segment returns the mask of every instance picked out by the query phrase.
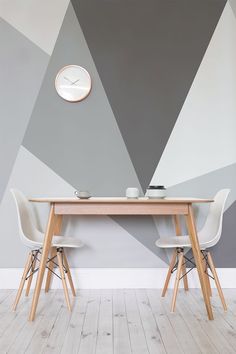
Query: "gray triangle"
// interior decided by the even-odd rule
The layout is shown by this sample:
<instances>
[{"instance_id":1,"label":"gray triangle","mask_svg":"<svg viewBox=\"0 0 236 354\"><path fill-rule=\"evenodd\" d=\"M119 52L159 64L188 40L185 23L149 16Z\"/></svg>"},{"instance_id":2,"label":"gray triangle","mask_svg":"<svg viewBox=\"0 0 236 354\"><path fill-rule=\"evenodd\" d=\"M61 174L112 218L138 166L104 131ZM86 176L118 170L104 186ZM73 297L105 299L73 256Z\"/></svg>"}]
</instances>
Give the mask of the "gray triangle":
<instances>
[{"instance_id":1,"label":"gray triangle","mask_svg":"<svg viewBox=\"0 0 236 354\"><path fill-rule=\"evenodd\" d=\"M235 252L236 246L236 238L235 234L236 226L236 202L234 202L228 210L224 214L222 234L220 241L214 247L212 251L213 255L213 259L216 267L221 268L235 268L236 264Z\"/></svg>"},{"instance_id":2,"label":"gray triangle","mask_svg":"<svg viewBox=\"0 0 236 354\"><path fill-rule=\"evenodd\" d=\"M234 14L236 18L236 0L229 0L230 5L234 13Z\"/></svg>"},{"instance_id":3,"label":"gray triangle","mask_svg":"<svg viewBox=\"0 0 236 354\"><path fill-rule=\"evenodd\" d=\"M1 167L0 190L0 200L1 200L19 148L23 138L44 74L49 60L49 56L5 21L0 18L0 33L1 53L0 57L1 75L0 85L1 89L0 102L0 115L1 119L0 140L0 161Z\"/></svg>"},{"instance_id":4,"label":"gray triangle","mask_svg":"<svg viewBox=\"0 0 236 354\"><path fill-rule=\"evenodd\" d=\"M155 244L156 241L159 237L155 224L152 217L148 216L113 216L112 219L122 226L129 234L133 235L136 239L157 256L163 261L167 264L169 264L169 259L168 259L166 251L157 247Z\"/></svg>"}]
</instances>

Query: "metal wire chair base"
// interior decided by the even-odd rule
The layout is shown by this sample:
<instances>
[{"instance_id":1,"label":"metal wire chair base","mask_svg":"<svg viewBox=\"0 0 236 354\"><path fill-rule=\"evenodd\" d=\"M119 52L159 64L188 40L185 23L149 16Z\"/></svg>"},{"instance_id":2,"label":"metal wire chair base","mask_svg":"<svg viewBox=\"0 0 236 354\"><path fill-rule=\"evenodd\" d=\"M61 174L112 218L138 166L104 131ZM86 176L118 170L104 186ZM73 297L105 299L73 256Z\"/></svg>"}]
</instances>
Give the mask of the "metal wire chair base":
<instances>
[{"instance_id":1,"label":"metal wire chair base","mask_svg":"<svg viewBox=\"0 0 236 354\"><path fill-rule=\"evenodd\" d=\"M40 259L38 257L39 254L41 254L41 250L43 249L39 248L41 249L33 250L32 253L33 258L29 267L27 271L27 275L25 279L26 280L27 280L37 272L38 272L39 268L39 267L33 270L33 266L36 260L37 261L40 263ZM63 279L55 272L47 266L47 264L51 262L57 267L58 267L58 263L57 263L53 260L58 257L56 255L50 258L49 256L48 259L46 263L46 267L48 270L61 280ZM61 247L56 249L58 253L59 251L62 255L62 261L64 272L67 273L68 271L64 264L63 259L63 248ZM31 270L31 272L28 276L28 274Z\"/></svg>"},{"instance_id":2,"label":"metal wire chair base","mask_svg":"<svg viewBox=\"0 0 236 354\"><path fill-rule=\"evenodd\" d=\"M193 262L194 257L193 256L190 258L185 255L183 256L185 261L184 263L182 264L186 266L187 263L191 263L193 266L186 272L180 277L180 281L183 278L195 268L196 268L196 265L194 261ZM204 271L207 276L214 280L216 279L212 276L214 275L209 274L208 269L208 268L211 269L208 260L208 256L206 251L202 250L201 251L201 252L203 256L202 260L205 260L205 269ZM171 275L172 274L177 270L177 268L179 261L179 253L183 253L184 249L179 247L178 249L177 247L177 260L174 266L171 271Z\"/></svg>"}]
</instances>

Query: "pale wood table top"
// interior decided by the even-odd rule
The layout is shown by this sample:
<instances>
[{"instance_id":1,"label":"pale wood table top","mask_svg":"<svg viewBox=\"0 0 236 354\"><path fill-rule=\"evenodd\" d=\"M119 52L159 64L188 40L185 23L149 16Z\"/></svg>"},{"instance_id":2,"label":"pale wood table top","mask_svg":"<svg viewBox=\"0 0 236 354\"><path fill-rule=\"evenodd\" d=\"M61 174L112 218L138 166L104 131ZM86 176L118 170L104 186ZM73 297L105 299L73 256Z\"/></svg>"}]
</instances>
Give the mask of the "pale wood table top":
<instances>
[{"instance_id":1,"label":"pale wood table top","mask_svg":"<svg viewBox=\"0 0 236 354\"><path fill-rule=\"evenodd\" d=\"M169 198L159 199L161 198L150 199L145 197L136 199L129 199L125 197L92 197L88 199L81 199L74 197L44 197L40 198L31 198L28 200L32 202L43 203L87 203L91 204L96 203L101 203L101 204L105 203L118 204L122 203L126 204L154 204L158 203L163 204L173 204L171 203L180 204L206 203L214 202L214 199L194 198Z\"/></svg>"}]
</instances>

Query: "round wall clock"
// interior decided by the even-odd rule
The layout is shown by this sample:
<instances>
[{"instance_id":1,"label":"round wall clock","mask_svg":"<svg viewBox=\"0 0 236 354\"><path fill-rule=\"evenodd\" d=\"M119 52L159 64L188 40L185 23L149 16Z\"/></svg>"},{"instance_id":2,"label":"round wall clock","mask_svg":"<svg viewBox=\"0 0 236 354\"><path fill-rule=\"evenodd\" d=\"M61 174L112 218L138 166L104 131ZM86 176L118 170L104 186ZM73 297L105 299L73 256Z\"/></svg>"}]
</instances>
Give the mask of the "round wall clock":
<instances>
[{"instance_id":1,"label":"round wall clock","mask_svg":"<svg viewBox=\"0 0 236 354\"><path fill-rule=\"evenodd\" d=\"M67 101L72 102L77 102L82 100L87 97L91 90L91 78L88 72L83 67L76 65L69 65L62 68L58 73L55 80L55 86L56 90L60 97Z\"/></svg>"}]
</instances>

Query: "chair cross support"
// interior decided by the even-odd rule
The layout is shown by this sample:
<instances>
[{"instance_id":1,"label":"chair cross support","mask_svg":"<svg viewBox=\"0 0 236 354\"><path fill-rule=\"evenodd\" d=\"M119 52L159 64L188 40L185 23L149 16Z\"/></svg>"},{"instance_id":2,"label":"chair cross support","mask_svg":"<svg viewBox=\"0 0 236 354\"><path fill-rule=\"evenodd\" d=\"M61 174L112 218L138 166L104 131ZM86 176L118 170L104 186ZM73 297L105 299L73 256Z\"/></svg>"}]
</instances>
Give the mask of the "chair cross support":
<instances>
[{"instance_id":1,"label":"chair cross support","mask_svg":"<svg viewBox=\"0 0 236 354\"><path fill-rule=\"evenodd\" d=\"M213 280L215 280L214 276L210 274L209 273L207 269L211 269L208 261L208 257L207 252L202 250L201 252L203 256L202 260L205 260L206 264L205 265L205 271L204 269L205 274ZM181 264L186 265L188 261L189 262L194 266L192 267L180 277L180 281L182 279L195 268L196 268L196 265L194 261L191 260L195 257L192 257L190 258L185 255L183 255L184 260L186 260ZM179 261L179 253L183 252L184 251L182 248L178 248L177 251L177 260L171 271L171 275L172 274L177 270Z\"/></svg>"},{"instance_id":2,"label":"chair cross support","mask_svg":"<svg viewBox=\"0 0 236 354\"><path fill-rule=\"evenodd\" d=\"M37 259L38 262L40 262L40 259L38 258L38 254L41 254L41 249L32 251L32 256L33 258L29 267L27 271L27 275L25 279L26 280L27 280L35 274L39 269L39 267L35 269L29 274L30 270L32 270L32 267L34 263ZM58 248L57 251L58 253L59 251L62 255L62 260L64 272L67 273L68 271L64 263L63 250L62 248ZM56 255L50 258L49 256L46 264L47 264L51 262L57 267L59 266L58 263L57 263L53 260L58 257ZM61 280L62 280L62 276L61 278L59 275L46 265L46 267L50 272L56 276Z\"/></svg>"}]
</instances>

